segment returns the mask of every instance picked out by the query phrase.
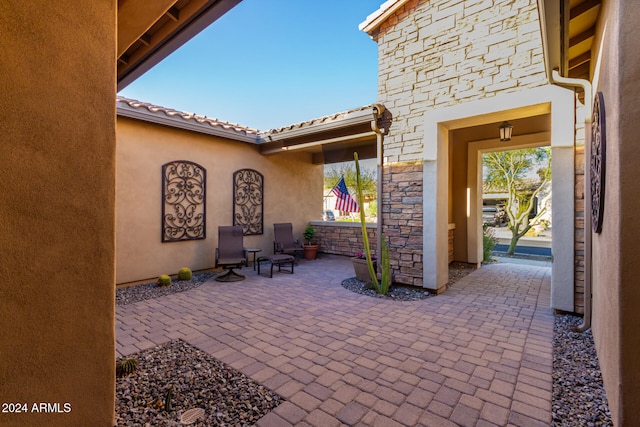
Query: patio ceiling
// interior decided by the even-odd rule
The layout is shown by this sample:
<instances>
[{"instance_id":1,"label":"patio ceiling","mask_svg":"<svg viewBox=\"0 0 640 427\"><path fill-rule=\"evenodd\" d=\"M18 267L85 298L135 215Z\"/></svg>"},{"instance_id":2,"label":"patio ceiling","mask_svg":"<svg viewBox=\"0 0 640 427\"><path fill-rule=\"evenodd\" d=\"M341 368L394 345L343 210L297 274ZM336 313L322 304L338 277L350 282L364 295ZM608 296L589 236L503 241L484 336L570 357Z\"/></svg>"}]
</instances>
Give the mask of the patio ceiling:
<instances>
[{"instance_id":1,"label":"patio ceiling","mask_svg":"<svg viewBox=\"0 0 640 427\"><path fill-rule=\"evenodd\" d=\"M545 59L548 75L551 75L551 70L558 69L563 76L591 80L592 74L591 60L593 53L592 47L596 32L596 26L601 7L602 0L538 0L543 34L543 40L545 51Z\"/></svg>"},{"instance_id":2,"label":"patio ceiling","mask_svg":"<svg viewBox=\"0 0 640 427\"><path fill-rule=\"evenodd\" d=\"M128 85L223 15L242 0L118 0L118 11L117 72L118 91L122 89Z\"/></svg>"}]
</instances>

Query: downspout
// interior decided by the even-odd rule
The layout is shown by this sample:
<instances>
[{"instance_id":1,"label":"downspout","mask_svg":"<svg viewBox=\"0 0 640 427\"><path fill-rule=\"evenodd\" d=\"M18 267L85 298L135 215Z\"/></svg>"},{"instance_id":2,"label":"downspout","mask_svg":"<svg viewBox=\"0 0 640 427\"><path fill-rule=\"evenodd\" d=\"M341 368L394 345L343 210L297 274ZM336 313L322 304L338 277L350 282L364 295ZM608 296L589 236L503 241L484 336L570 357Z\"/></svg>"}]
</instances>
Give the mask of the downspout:
<instances>
[{"instance_id":1,"label":"downspout","mask_svg":"<svg viewBox=\"0 0 640 427\"><path fill-rule=\"evenodd\" d=\"M585 247L584 262L585 266L584 289L584 313L583 322L572 329L576 332L585 332L591 328L592 312L592 232L592 218L590 206L591 194L591 178L590 163L591 149L592 91L592 87L590 82L585 79L570 78L562 77L557 70L553 69L551 77L551 82L563 86L580 87L584 90L585 108L585 116L584 120L585 124L584 176L584 243ZM575 137L574 139L574 153L575 151Z\"/></svg>"},{"instance_id":2,"label":"downspout","mask_svg":"<svg viewBox=\"0 0 640 427\"><path fill-rule=\"evenodd\" d=\"M385 107L380 104L375 104L374 107L377 111L371 123L371 129L376 133L377 153L377 224L376 247L376 255L378 259L381 259L382 238L382 190L383 168L383 144L385 129L380 129L378 123L378 119L382 117ZM377 262L378 270L381 270L381 262Z\"/></svg>"}]
</instances>

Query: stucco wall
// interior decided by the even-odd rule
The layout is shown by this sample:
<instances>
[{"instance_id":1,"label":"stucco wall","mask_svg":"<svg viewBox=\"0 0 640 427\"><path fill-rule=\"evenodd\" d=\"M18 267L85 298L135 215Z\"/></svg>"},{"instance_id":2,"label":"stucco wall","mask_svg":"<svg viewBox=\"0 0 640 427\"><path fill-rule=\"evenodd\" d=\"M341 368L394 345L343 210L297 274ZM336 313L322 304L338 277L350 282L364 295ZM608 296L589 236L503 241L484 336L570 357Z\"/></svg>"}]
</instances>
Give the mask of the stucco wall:
<instances>
[{"instance_id":1,"label":"stucco wall","mask_svg":"<svg viewBox=\"0 0 640 427\"><path fill-rule=\"evenodd\" d=\"M593 236L593 332L613 420L616 425L634 425L640 417L640 368L638 364L640 319L638 308L640 304L640 292L637 267L640 263L640 254L638 250L640 199L638 195L640 147L637 143L637 136L640 132L640 124L637 119L640 115L640 84L637 78L640 68L640 53L637 48L637 23L640 18L640 3L612 0L603 2L594 43L593 58L597 59L594 70L594 92L602 91L605 103L607 147L605 205L602 233Z\"/></svg>"},{"instance_id":2,"label":"stucco wall","mask_svg":"<svg viewBox=\"0 0 640 427\"><path fill-rule=\"evenodd\" d=\"M14 414L0 413L0 426L113 426L115 399L114 270L115 174L115 1L93 2L82 5L65 0L53 2L0 1L0 70L2 89L0 93L0 114L2 118L0 220L0 323L2 330L0 341L0 402L27 403L28 413ZM64 413L32 413L33 403L47 402Z\"/></svg>"},{"instance_id":3,"label":"stucco wall","mask_svg":"<svg viewBox=\"0 0 640 427\"><path fill-rule=\"evenodd\" d=\"M273 253L273 223L290 222L294 225L294 237L301 237L308 222L319 217L322 211L322 165L311 165L311 154L289 152L271 156L260 155L256 146L244 143L119 117L117 127L117 252L116 283L154 278L161 274L174 274L183 266L196 270L214 267L218 225L232 225L232 210L233 174L236 170L246 168L255 169L264 175L264 235L244 236L244 246L263 249L259 255ZM174 160L187 160L197 163L206 169L206 240L161 243L161 165Z\"/></svg>"}]
</instances>

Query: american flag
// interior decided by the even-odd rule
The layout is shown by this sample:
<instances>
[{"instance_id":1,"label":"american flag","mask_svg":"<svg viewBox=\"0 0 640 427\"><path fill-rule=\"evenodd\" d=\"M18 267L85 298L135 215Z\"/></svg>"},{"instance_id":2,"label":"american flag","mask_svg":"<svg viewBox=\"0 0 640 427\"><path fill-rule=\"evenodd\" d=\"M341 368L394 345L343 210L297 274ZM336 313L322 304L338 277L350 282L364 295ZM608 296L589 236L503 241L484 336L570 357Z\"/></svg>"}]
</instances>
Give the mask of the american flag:
<instances>
[{"instance_id":1,"label":"american flag","mask_svg":"<svg viewBox=\"0 0 640 427\"><path fill-rule=\"evenodd\" d=\"M334 187L332 191L337 197L335 208L337 210L345 212L359 212L359 207L357 203L350 195L347 189L346 185L344 181L344 176L339 181Z\"/></svg>"}]
</instances>

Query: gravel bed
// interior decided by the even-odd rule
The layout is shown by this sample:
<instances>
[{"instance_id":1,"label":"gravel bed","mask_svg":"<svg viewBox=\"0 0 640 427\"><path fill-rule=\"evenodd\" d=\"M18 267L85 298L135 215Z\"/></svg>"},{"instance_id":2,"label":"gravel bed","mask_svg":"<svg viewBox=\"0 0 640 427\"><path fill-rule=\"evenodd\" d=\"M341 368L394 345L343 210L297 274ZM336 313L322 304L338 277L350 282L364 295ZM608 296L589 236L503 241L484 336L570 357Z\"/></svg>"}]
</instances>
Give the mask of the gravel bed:
<instances>
[{"instance_id":1,"label":"gravel bed","mask_svg":"<svg viewBox=\"0 0 640 427\"><path fill-rule=\"evenodd\" d=\"M341 283L344 288L356 293L380 299L387 299L403 301L415 301L425 299L431 296L429 292L418 288L413 288L394 286L392 285L389 289L387 295L378 294L374 289L367 288L367 283L359 280L354 277L345 280Z\"/></svg>"},{"instance_id":2,"label":"gravel bed","mask_svg":"<svg viewBox=\"0 0 640 427\"><path fill-rule=\"evenodd\" d=\"M173 340L163 345L139 352L129 356L137 359L139 363L137 371L116 380L116 426L180 426L181 415L189 409L198 408L204 409L204 417L190 426L245 426L252 425L263 416L279 405L283 400L280 396L253 381L245 375L181 340ZM170 413L164 411L165 397L170 388L172 393Z\"/></svg>"},{"instance_id":3,"label":"gravel bed","mask_svg":"<svg viewBox=\"0 0 640 427\"><path fill-rule=\"evenodd\" d=\"M144 284L130 286L116 289L116 305L124 305L175 293L181 292L198 287L209 279L217 274L213 272L204 272L206 273L193 274L191 280L185 281L179 281L173 278L171 286L158 286L157 282L153 282Z\"/></svg>"},{"instance_id":4,"label":"gravel bed","mask_svg":"<svg viewBox=\"0 0 640 427\"><path fill-rule=\"evenodd\" d=\"M399 301L415 301L425 299L434 295L421 288L416 287L391 285L387 295L380 295L373 289L367 288L367 283L354 278L345 279L342 283L343 287L353 292L372 297L382 299L389 299ZM452 263L449 267L449 281L446 285L447 289L456 282L476 269L466 263Z\"/></svg>"},{"instance_id":5,"label":"gravel bed","mask_svg":"<svg viewBox=\"0 0 640 427\"><path fill-rule=\"evenodd\" d=\"M567 427L572 426L613 426L601 375L599 364L591 331L583 333L572 332L571 326L580 324L582 319L576 316L556 313L554 321L553 362L553 391L552 404L553 426Z\"/></svg>"}]
</instances>

